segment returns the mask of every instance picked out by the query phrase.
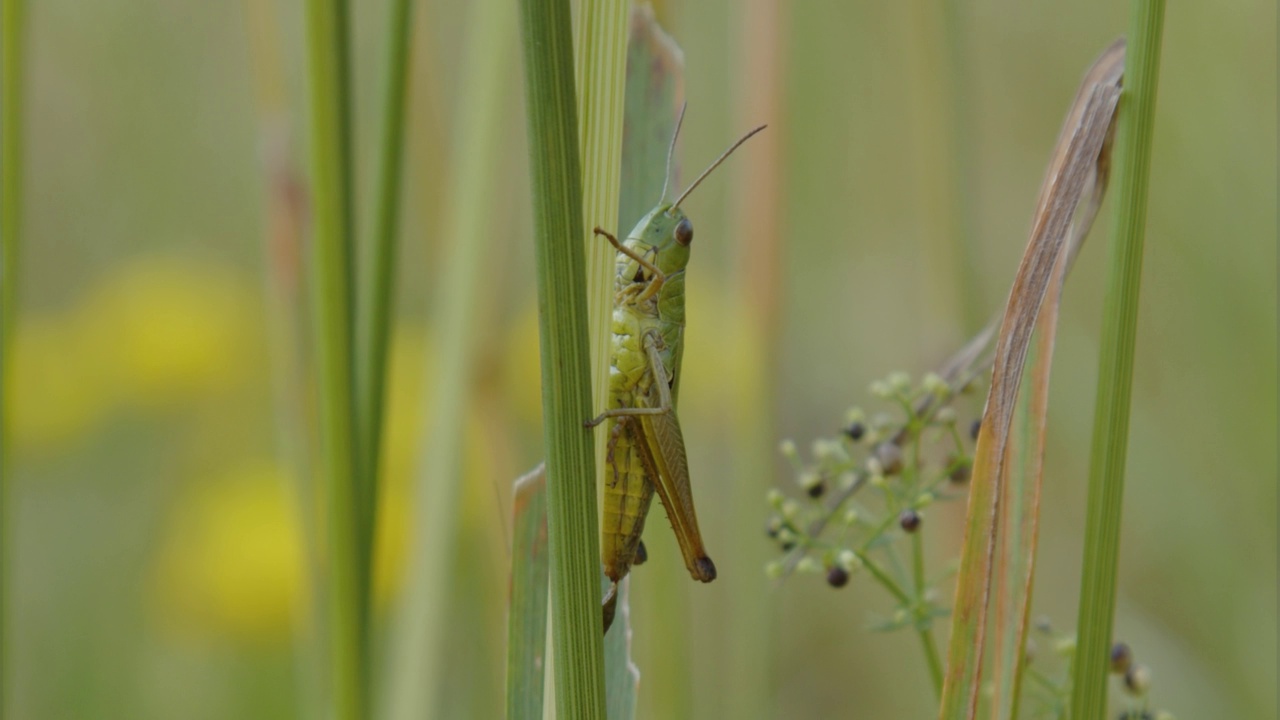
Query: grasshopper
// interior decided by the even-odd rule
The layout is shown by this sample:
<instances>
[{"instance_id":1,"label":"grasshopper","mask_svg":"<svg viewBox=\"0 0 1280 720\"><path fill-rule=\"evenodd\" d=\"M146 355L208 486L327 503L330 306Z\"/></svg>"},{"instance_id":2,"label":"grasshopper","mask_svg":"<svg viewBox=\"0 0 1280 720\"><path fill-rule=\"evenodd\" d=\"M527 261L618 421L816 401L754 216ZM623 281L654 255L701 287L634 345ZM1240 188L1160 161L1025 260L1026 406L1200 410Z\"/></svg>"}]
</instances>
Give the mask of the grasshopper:
<instances>
[{"instance_id":1,"label":"grasshopper","mask_svg":"<svg viewBox=\"0 0 1280 720\"><path fill-rule=\"evenodd\" d=\"M658 205L640 220L624 242L597 226L594 230L617 250L611 349L608 410L583 424L590 429L609 419L602 535L602 558L606 576L613 582L603 601L604 629L607 633L615 612L618 584L633 565L643 563L647 555L640 538L655 489L667 512L688 570L695 581L712 582L717 571L702 542L692 496L685 446L675 410L683 348L685 275L693 236L693 225L679 207L692 191L743 143L764 128L763 124L742 137L717 159L673 202L665 205L666 182ZM683 109L668 151L667 176L683 116Z\"/></svg>"}]
</instances>

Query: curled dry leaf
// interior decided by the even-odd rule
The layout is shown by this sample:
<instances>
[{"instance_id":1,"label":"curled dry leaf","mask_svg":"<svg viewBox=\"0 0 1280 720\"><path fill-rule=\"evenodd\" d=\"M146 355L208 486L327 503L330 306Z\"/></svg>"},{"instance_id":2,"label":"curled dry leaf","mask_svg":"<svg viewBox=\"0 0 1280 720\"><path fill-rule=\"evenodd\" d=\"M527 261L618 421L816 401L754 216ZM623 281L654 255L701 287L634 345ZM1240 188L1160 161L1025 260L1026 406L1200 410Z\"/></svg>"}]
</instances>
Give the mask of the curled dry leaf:
<instances>
[{"instance_id":1,"label":"curled dry leaf","mask_svg":"<svg viewBox=\"0 0 1280 720\"><path fill-rule=\"evenodd\" d=\"M1109 47L1088 71L1068 115L1041 188L1028 245L1015 278L996 341L991 384L976 450L940 716L947 720L976 717L992 586L999 588L1000 652L1013 658L998 676L996 717L1016 704L1018 660L1024 640L1034 556L1049 368L1061 283L1091 222L1106 182L1111 130L1119 97L1124 60L1124 40L1118 40ZM1036 328L1041 331L1032 394L1028 401L1029 435L1016 454L1027 470L1016 487L1009 481L1014 447L1010 440L1026 360ZM1072 222L1087 195L1087 204L1076 223Z\"/></svg>"}]
</instances>

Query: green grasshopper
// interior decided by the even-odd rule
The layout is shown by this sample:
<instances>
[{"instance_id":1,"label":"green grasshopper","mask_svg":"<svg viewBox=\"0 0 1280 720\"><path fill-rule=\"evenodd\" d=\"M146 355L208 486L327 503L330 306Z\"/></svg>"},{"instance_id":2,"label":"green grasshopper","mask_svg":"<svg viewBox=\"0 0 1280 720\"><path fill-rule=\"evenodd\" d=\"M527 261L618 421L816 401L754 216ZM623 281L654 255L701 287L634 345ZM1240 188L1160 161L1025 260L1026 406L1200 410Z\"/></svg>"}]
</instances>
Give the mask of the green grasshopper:
<instances>
[{"instance_id":1,"label":"green grasshopper","mask_svg":"<svg viewBox=\"0 0 1280 720\"><path fill-rule=\"evenodd\" d=\"M710 582L716 578L716 568L704 549L693 502L685 446L675 410L682 354L685 319L685 274L694 228L679 206L692 191L747 139L764 129L763 125L744 135L718 158L672 204L665 204L666 182L658 205L641 219L624 242L597 226L593 231L617 248L608 409L584 425L590 429L611 418L606 459L607 464L602 533L602 557L606 575L613 582L603 601L604 631L609 630L616 607L617 585L634 564L643 563L647 555L640 538L655 488L668 514L687 567L694 580ZM667 163L669 178L671 157L683 118L683 109L669 148Z\"/></svg>"}]
</instances>

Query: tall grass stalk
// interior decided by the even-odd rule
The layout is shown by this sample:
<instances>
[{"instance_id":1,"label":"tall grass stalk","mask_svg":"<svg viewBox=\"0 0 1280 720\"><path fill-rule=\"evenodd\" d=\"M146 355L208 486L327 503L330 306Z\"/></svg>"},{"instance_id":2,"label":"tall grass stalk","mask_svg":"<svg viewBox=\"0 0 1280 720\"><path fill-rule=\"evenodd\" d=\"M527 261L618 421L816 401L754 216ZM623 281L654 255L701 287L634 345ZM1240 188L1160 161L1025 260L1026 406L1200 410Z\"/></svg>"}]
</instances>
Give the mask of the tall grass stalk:
<instances>
[{"instance_id":1,"label":"tall grass stalk","mask_svg":"<svg viewBox=\"0 0 1280 720\"><path fill-rule=\"evenodd\" d=\"M312 235L310 266L314 339L320 407L320 464L326 492L328 556L327 569L328 678L333 717L339 720L357 720L368 716L368 614L369 558L361 552L361 500L354 417L353 334L353 204L348 25L348 8L345 0L310 0L306 3L310 124Z\"/></svg>"},{"instance_id":2,"label":"tall grass stalk","mask_svg":"<svg viewBox=\"0 0 1280 720\"><path fill-rule=\"evenodd\" d=\"M593 434L582 425L593 414L588 339L580 171L569 0L520 0L523 43L541 346L542 396L548 483L548 532L551 555L551 597L556 709L558 717L567 720L605 716L600 596L599 542L596 502Z\"/></svg>"},{"instance_id":3,"label":"tall grass stalk","mask_svg":"<svg viewBox=\"0 0 1280 720\"><path fill-rule=\"evenodd\" d=\"M436 329L440 351L432 383L432 403L425 427L422 465L415 490L415 519L407 592L396 618L388 680L387 717L399 720L439 716L440 678L446 675L450 651L445 645L451 621L450 602L457 543L460 492L463 481L460 455L478 338L477 328L484 324L478 313L485 286L481 281L500 230L493 222L493 193L503 166L503 137L509 102L510 67L515 58L516 13L509 0L476 0L470 8L455 125L456 131L450 166L453 182L440 236L445 246L439 273L432 327Z\"/></svg>"},{"instance_id":4,"label":"tall grass stalk","mask_svg":"<svg viewBox=\"0 0 1280 720\"><path fill-rule=\"evenodd\" d=\"M583 186L583 222L587 275L588 322L591 354L591 373L594 405L603 408L607 400L611 311L613 303L613 278L615 250L590 230L598 225L620 236L628 230L618 227L623 121L625 103L628 2L624 0L584 0L580 6L577 27L575 65ZM595 429L598 484L603 482L606 422Z\"/></svg>"},{"instance_id":5,"label":"tall grass stalk","mask_svg":"<svg viewBox=\"0 0 1280 720\"><path fill-rule=\"evenodd\" d=\"M759 501L772 485L776 468L777 408L776 386L781 352L780 300L784 273L782 202L786 195L784 171L786 44L791 5L764 0L743 2L736 41L732 124L734 129L768 123L770 128L753 139L724 179L732 189L734 214L727 228L714 230L713 242L729 244L734 264L732 299L742 311L733 330L736 352L726 353L726 362L734 364L737 391L728 399L732 442L732 489L720 496L730 509L719 544L759 534ZM771 558L768 543L744 543L737 549L741 571L725 574L717 591L728 595L725 628L755 628L753 632L726 632L723 648L725 715L744 719L776 717L773 675L776 653L776 592L771 591L769 579L759 569ZM700 316L692 322L708 323L714 320Z\"/></svg>"},{"instance_id":6,"label":"tall grass stalk","mask_svg":"<svg viewBox=\"0 0 1280 720\"><path fill-rule=\"evenodd\" d=\"M24 0L0 0L0 141L0 718L8 717L9 695L7 646L9 641L8 620L12 538L11 483L10 391L12 351L16 313L21 210L22 154L22 105L24 17Z\"/></svg>"},{"instance_id":7,"label":"tall grass stalk","mask_svg":"<svg viewBox=\"0 0 1280 720\"><path fill-rule=\"evenodd\" d=\"M575 63L578 120L583 186L582 204L586 267L586 286L593 408L602 408L607 404L615 250L591 231L597 225L620 236L628 230L619 226L624 113L626 100L629 2L625 0L582 0L576 24ZM605 638L606 695L611 717L634 716L636 680L630 658L630 627L627 621L629 582L618 587L620 611L618 628ZM606 471L605 459L607 422L595 428L596 487L603 487Z\"/></svg>"},{"instance_id":8,"label":"tall grass stalk","mask_svg":"<svg viewBox=\"0 0 1280 720\"><path fill-rule=\"evenodd\" d=\"M381 436L384 414L385 383L392 311L394 302L396 243L399 225L407 91L411 44L412 0L391 0L385 43L381 129L373 227L360 263L356 334L356 408L358 417L361 505L360 550L365 557L372 557L379 479Z\"/></svg>"},{"instance_id":9,"label":"tall grass stalk","mask_svg":"<svg viewBox=\"0 0 1280 720\"><path fill-rule=\"evenodd\" d=\"M304 183L293 152L293 129L287 111L281 39L273 5L252 0L242 0L253 74L267 221L264 234L266 328L269 338L269 360L278 459L290 482L285 490L294 496L298 510L308 591L296 599L293 640L300 712L306 717L320 717L327 702L320 670L322 635L320 621L314 609L320 606L323 590L317 526L320 519L314 473L315 442L307 403L310 375L305 348L306 307L301 276L301 252L305 244L306 206Z\"/></svg>"},{"instance_id":10,"label":"tall grass stalk","mask_svg":"<svg viewBox=\"0 0 1280 720\"><path fill-rule=\"evenodd\" d=\"M1090 461L1089 490L1076 656L1071 710L1074 720L1104 717L1117 579L1120 529L1140 283L1147 209L1149 172L1164 11L1164 0L1133 0L1123 93L1119 113L1115 154L1117 202L1101 338L1095 419Z\"/></svg>"}]
</instances>

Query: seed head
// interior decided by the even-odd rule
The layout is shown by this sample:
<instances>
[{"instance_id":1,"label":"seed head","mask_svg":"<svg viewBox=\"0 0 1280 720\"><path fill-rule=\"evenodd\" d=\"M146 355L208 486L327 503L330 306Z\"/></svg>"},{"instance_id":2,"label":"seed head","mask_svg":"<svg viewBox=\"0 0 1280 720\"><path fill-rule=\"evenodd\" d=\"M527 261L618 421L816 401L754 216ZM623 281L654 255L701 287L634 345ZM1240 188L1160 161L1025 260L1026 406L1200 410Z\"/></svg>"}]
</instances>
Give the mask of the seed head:
<instances>
[{"instance_id":1,"label":"seed head","mask_svg":"<svg viewBox=\"0 0 1280 720\"><path fill-rule=\"evenodd\" d=\"M921 516L913 509L906 509L901 512L899 516L899 523L902 529L908 533L915 533L921 524Z\"/></svg>"}]
</instances>

